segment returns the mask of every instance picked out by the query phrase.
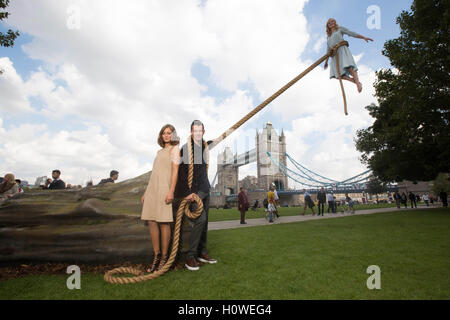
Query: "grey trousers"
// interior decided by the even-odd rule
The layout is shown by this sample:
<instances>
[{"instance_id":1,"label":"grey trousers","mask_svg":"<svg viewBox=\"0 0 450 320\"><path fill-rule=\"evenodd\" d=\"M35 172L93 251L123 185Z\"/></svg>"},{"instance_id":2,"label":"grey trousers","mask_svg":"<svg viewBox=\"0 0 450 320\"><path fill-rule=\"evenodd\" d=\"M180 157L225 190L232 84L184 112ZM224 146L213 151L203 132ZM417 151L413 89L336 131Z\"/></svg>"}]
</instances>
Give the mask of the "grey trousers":
<instances>
[{"instance_id":1,"label":"grey trousers","mask_svg":"<svg viewBox=\"0 0 450 320\"><path fill-rule=\"evenodd\" d=\"M192 227L189 239L188 249L186 253L186 258L194 258L204 253L207 253L207 237L208 225L209 203L210 199L209 194L199 192L198 196L202 199L203 205L203 210L200 216L195 219L191 219L183 215L183 219L188 219ZM178 210L179 205L181 201L176 201L173 206L174 213ZM191 211L195 211L197 206L194 202L192 205Z\"/></svg>"}]
</instances>

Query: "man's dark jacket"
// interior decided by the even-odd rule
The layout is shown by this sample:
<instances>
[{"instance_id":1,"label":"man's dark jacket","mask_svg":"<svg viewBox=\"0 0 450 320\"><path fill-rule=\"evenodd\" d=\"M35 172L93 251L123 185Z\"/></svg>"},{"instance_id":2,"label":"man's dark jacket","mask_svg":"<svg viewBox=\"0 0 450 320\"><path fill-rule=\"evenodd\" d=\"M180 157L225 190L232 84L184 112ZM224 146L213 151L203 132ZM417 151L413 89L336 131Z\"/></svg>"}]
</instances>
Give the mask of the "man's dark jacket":
<instances>
[{"instance_id":1,"label":"man's dark jacket","mask_svg":"<svg viewBox=\"0 0 450 320\"><path fill-rule=\"evenodd\" d=\"M249 204L247 195L242 191L238 194L238 205L241 211L241 208L246 210L247 211L249 207Z\"/></svg>"},{"instance_id":2,"label":"man's dark jacket","mask_svg":"<svg viewBox=\"0 0 450 320\"><path fill-rule=\"evenodd\" d=\"M326 193L321 191L319 191L317 196L319 204L320 203L326 203Z\"/></svg>"},{"instance_id":3,"label":"man's dark jacket","mask_svg":"<svg viewBox=\"0 0 450 320\"><path fill-rule=\"evenodd\" d=\"M50 184L48 188L52 190L61 189L65 189L66 186L65 185L64 181L63 181L59 179L57 180L53 180Z\"/></svg>"},{"instance_id":4,"label":"man's dark jacket","mask_svg":"<svg viewBox=\"0 0 450 320\"><path fill-rule=\"evenodd\" d=\"M210 190L210 186L207 172L206 155L203 154L205 149L203 141L201 146L198 146L192 139L188 139L192 142L192 148L194 155L194 167L192 187L189 189L188 182L188 173L190 160L187 145L186 143L180 150L180 160L181 160L178 173L178 178L174 194L175 198L183 198L193 193L198 194L209 195ZM208 141L209 146L213 141Z\"/></svg>"}]
</instances>

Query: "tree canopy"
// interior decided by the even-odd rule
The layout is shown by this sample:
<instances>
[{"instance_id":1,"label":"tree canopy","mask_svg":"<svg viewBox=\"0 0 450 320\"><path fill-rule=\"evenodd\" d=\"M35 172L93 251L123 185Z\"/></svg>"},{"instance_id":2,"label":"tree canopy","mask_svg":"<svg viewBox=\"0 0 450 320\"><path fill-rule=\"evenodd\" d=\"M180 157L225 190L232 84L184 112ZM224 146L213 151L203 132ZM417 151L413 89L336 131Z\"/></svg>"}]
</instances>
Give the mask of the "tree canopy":
<instances>
[{"instance_id":1,"label":"tree canopy","mask_svg":"<svg viewBox=\"0 0 450 320\"><path fill-rule=\"evenodd\" d=\"M370 194L374 195L381 194L387 192L388 188L388 186L377 178L376 177L372 177L367 183L366 191Z\"/></svg>"},{"instance_id":2,"label":"tree canopy","mask_svg":"<svg viewBox=\"0 0 450 320\"><path fill-rule=\"evenodd\" d=\"M0 46L8 47L12 47L14 44L15 39L20 35L18 31L14 31L10 29L9 29L6 34L0 32ZM1 21L8 18L9 14L6 10L6 9L9 4L9 0L0 0L0 21Z\"/></svg>"},{"instance_id":3,"label":"tree canopy","mask_svg":"<svg viewBox=\"0 0 450 320\"><path fill-rule=\"evenodd\" d=\"M426 181L435 179L439 172L450 172L449 89L450 70L449 39L450 2L437 0L415 0L411 8L411 12L403 11L397 19L401 32L400 37L386 42L382 54L390 59L393 69L381 70L376 73L377 79L374 86L379 105L372 104L366 107L375 119L372 127L357 131L356 148L363 153L361 160L370 167L375 176L386 182L407 180L416 181Z\"/></svg>"}]
</instances>

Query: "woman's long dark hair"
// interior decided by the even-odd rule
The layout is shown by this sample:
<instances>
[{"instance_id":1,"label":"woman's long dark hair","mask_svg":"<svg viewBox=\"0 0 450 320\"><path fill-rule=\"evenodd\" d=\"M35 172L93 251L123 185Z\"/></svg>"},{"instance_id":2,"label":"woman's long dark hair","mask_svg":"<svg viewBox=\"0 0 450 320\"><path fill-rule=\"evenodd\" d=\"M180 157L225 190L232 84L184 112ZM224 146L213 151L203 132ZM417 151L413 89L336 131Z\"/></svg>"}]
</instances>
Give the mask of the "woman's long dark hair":
<instances>
[{"instance_id":1,"label":"woman's long dark hair","mask_svg":"<svg viewBox=\"0 0 450 320\"><path fill-rule=\"evenodd\" d=\"M163 149L165 146L165 144L163 139L162 136L165 130L165 129L169 128L172 132L172 135L171 139L170 144L174 146L174 145L178 145L180 142L180 140L173 125L169 124L167 124L163 126L159 133L157 142Z\"/></svg>"}]
</instances>

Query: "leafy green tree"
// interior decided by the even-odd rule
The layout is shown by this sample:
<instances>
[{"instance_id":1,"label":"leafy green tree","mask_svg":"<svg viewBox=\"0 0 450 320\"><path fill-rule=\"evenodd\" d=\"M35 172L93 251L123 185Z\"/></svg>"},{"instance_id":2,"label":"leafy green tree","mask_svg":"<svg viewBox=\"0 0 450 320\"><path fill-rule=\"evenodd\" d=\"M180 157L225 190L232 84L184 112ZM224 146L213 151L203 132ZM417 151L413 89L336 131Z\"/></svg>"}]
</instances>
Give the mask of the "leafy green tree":
<instances>
[{"instance_id":1,"label":"leafy green tree","mask_svg":"<svg viewBox=\"0 0 450 320\"><path fill-rule=\"evenodd\" d=\"M10 29L9 29L6 34L0 32L0 46L8 47L12 47L14 44L15 39L20 35L18 31L14 31ZM7 7L9 4L9 0L0 0L0 21L8 18L9 14L8 12L4 11Z\"/></svg>"},{"instance_id":2,"label":"leafy green tree","mask_svg":"<svg viewBox=\"0 0 450 320\"><path fill-rule=\"evenodd\" d=\"M444 191L448 193L450 192L450 179L449 174L440 173L437 177L433 182L433 187L432 189L434 194L438 196L441 191Z\"/></svg>"},{"instance_id":3,"label":"leafy green tree","mask_svg":"<svg viewBox=\"0 0 450 320\"><path fill-rule=\"evenodd\" d=\"M366 191L370 194L375 195L379 194L386 193L388 189L388 187L386 183L384 183L377 178L376 177L372 177L367 183L366 187Z\"/></svg>"},{"instance_id":4,"label":"leafy green tree","mask_svg":"<svg viewBox=\"0 0 450 320\"><path fill-rule=\"evenodd\" d=\"M389 58L394 69L382 70L376 73L377 79L374 85L379 105L372 104L366 107L375 120L372 126L357 132L356 147L362 154L361 161L370 167L374 174L383 181L387 182L408 180L413 181L431 181L441 172L450 172L450 147L449 114L450 98L449 94L450 80L450 57L449 50L450 24L450 1L430 0L415 0L411 8L411 12L403 11L397 19L401 29L400 37L386 42L382 54Z\"/></svg>"}]
</instances>

